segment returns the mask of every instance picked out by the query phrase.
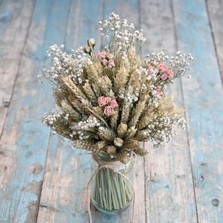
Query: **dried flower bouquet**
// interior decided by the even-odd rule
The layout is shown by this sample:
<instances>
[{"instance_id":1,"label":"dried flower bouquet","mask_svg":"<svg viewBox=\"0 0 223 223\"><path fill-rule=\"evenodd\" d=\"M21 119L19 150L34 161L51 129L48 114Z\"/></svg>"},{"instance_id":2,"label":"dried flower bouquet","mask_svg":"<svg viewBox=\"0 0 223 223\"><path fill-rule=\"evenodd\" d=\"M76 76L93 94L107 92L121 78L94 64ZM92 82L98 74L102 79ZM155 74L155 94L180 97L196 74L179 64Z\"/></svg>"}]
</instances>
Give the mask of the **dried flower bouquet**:
<instances>
[{"instance_id":1,"label":"dried flower bouquet","mask_svg":"<svg viewBox=\"0 0 223 223\"><path fill-rule=\"evenodd\" d=\"M144 59L139 58L139 53L145 40L142 31L136 30L133 24L121 19L116 13L111 13L108 19L100 23L99 21L101 34L106 43L102 51L97 53L95 49L96 43L94 39L88 39L87 45L69 53L65 52L63 45L59 47L56 44L50 47L48 53L52 61L52 66L48 69L43 69L43 76L53 83L54 87L54 94L57 105L60 109L59 113L54 109L44 117L44 122L56 132L66 138L70 139L73 143L74 147L90 151L94 154L103 154L113 160L119 161L126 164L136 156L143 156L148 153L141 146L141 142L152 141L155 147L160 147L162 143L168 142L175 134L174 128L177 124L185 128L185 121L181 112L174 105L170 97L166 96L165 90L168 85L172 83L174 79L183 75L190 68L190 63L193 59L190 54L187 55L178 51L174 57L169 57L163 51L146 55Z\"/></svg>"}]
</instances>

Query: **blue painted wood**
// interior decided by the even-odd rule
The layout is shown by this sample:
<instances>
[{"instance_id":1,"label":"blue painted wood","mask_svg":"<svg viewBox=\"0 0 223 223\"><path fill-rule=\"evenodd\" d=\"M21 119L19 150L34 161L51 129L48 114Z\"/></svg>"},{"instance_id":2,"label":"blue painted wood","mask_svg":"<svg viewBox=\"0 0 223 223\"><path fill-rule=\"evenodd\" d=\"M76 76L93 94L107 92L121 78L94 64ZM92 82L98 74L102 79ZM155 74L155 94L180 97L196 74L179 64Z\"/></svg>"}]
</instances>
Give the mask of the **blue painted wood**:
<instances>
[{"instance_id":1,"label":"blue painted wood","mask_svg":"<svg viewBox=\"0 0 223 223\"><path fill-rule=\"evenodd\" d=\"M86 203L87 194L86 187L92 172L92 156L83 151L75 149L66 141L58 136L54 136L50 138L48 158L46 165L45 179L43 185L42 193L38 218L38 222L41 223L44 221L51 222L76 222L80 223L88 222L89 217L87 213L87 201ZM102 1L76 0L78 1L71 1L66 38L65 43L67 49L73 48L75 49L78 47L86 44L87 39L92 37L98 40L98 21L101 20L102 14ZM59 210L57 211L51 211L53 210Z\"/></svg>"},{"instance_id":2,"label":"blue painted wood","mask_svg":"<svg viewBox=\"0 0 223 223\"><path fill-rule=\"evenodd\" d=\"M143 223L146 222L145 191L145 184L144 173L145 175L144 166L144 159L142 158L138 158L140 159L137 159L134 165L133 172L133 185L136 193L135 202L134 209L135 207L134 220L135 222L139 222ZM130 22L134 24L136 28L140 29L141 24L140 23L140 18L141 14L140 9L140 1L136 0L126 1L110 0L112 1L105 1L104 12L104 18L107 18L111 12L115 12L115 13L119 14L122 19L127 19L129 23ZM130 221L132 214L132 206L118 216L113 216L115 217L111 218L109 222L130 222ZM107 222L105 218L103 222Z\"/></svg>"},{"instance_id":3,"label":"blue painted wood","mask_svg":"<svg viewBox=\"0 0 223 223\"><path fill-rule=\"evenodd\" d=\"M84 0L68 1L52 1L37 0L27 41L23 50L19 43L23 42L27 23L22 23L22 17L18 16L18 23L13 23L17 29L20 22L23 26L15 41L6 53L22 53L18 77L0 145L0 222L53 222L87 222L88 218L86 206L86 185L92 172L92 162L91 155L75 149L67 142L56 136L51 136L48 143L50 131L40 122L40 118L53 104L51 93L47 84L41 85L36 83L36 75L44 61L48 46L54 43L65 43L67 48L83 45L88 37L96 37L97 42L100 42L96 23L112 11L116 12L136 24L141 25L149 39L149 43L144 49L149 51L162 45L173 50L177 42L179 48L192 52L196 59L193 71L194 76L191 80L183 79L183 86L179 85L170 91L177 97L177 103L181 106L185 106L187 112L189 145L184 131L179 133L183 136L178 138L163 151L155 151L151 149L150 155L145 159L145 167L143 159L137 162L135 169L135 186L138 200L136 204L135 222L205 222L223 222L223 210L222 206L223 194L223 174L221 162L223 156L222 147L223 143L222 86L207 13L204 0L188 1L173 1L174 18L171 6L172 1L151 1L140 0L124 1L112 0L90 1ZM131 208L117 216L107 216L93 210L93 222L129 222ZM2 13L2 9L13 1L0 2L0 28L2 33L8 29L12 16L6 11ZM176 23L177 39L176 43L174 31L174 19ZM33 5L29 2L29 7L24 5L24 9L20 8L24 12ZM194 200L193 181L194 180L196 200ZM190 154L192 163L193 178L191 174ZM6 57L1 49L0 58ZM196 214L196 201L197 205L198 221ZM14 43L19 48L13 49ZM144 182L144 174L148 181ZM11 30L14 36L16 31ZM12 59L9 64L14 64ZM7 40L1 36L0 39Z\"/></svg>"},{"instance_id":4,"label":"blue painted wood","mask_svg":"<svg viewBox=\"0 0 223 223\"><path fill-rule=\"evenodd\" d=\"M69 1L51 1L37 0L32 19L32 23L22 57L20 67L13 97L9 110L9 114L6 121L1 141L1 149L0 160L4 163L5 177L4 181L0 183L0 210L5 210L0 212L0 223L11 222L27 223L36 222L41 189L43 180L43 175L46 159L49 131L41 122L41 117L48 108L53 105L51 97L51 93L48 89L48 85L42 85L38 83L36 77L40 68L45 60L46 50L49 45L53 43L64 42L65 27L69 6Z\"/></svg>"},{"instance_id":5,"label":"blue painted wood","mask_svg":"<svg viewBox=\"0 0 223 223\"><path fill-rule=\"evenodd\" d=\"M223 152L222 148L223 144L223 107L222 100L223 94L221 80L212 38L205 1L201 0L195 1L190 0L188 1L174 1L174 6L176 18L176 25L178 43L179 47L191 52L195 58L195 65L193 71L193 76L192 80L183 80L184 101L187 114L189 141L191 152L192 165L195 187L198 217L199 222L223 222L223 189L223 171L222 166Z\"/></svg>"},{"instance_id":6,"label":"blue painted wood","mask_svg":"<svg viewBox=\"0 0 223 223\"><path fill-rule=\"evenodd\" d=\"M222 1L212 0L213 1L207 0L209 1L206 1L207 10L208 12L210 25L212 29L212 33L215 46L215 49L218 61L220 68L221 78L223 82L223 48L222 43L223 33L222 26L223 20Z\"/></svg>"},{"instance_id":7,"label":"blue painted wood","mask_svg":"<svg viewBox=\"0 0 223 223\"><path fill-rule=\"evenodd\" d=\"M0 40L0 74L1 78L0 87L0 138L1 135L11 98L17 73L18 68L20 63L21 55L25 42L31 19L34 1L21 0L19 2L11 0L2 2L0 8L0 33L1 31ZM18 31L20 33L18 36ZM26 7L22 6L26 5Z\"/></svg>"},{"instance_id":8,"label":"blue painted wood","mask_svg":"<svg viewBox=\"0 0 223 223\"><path fill-rule=\"evenodd\" d=\"M196 215L196 209L192 176L191 168L190 155L188 144L187 132L177 129L178 135L172 139L174 140L166 144L164 150L156 150L154 151L150 143L146 143L146 146L150 153L145 160L145 174L147 179L146 188L146 222L197 222ZM144 48L144 54L158 51L158 50L166 49L169 55L175 55L176 50L175 27L173 13L171 6L171 0L167 1L141 1L141 21L142 27L147 38L147 42ZM173 85L168 89L167 94L173 97L175 103L179 108L183 108L183 104L182 89L180 84L180 80L175 80Z\"/></svg>"},{"instance_id":9,"label":"blue painted wood","mask_svg":"<svg viewBox=\"0 0 223 223\"><path fill-rule=\"evenodd\" d=\"M91 155L76 149L72 150L72 146L65 141L54 136L50 141L46 172L43 187L39 213L38 222L45 220L49 222L87 222L88 220L86 197L87 197L86 186L92 173L92 160ZM113 11L121 14L126 17L131 21L137 23L137 12L138 2L136 1L129 2L124 4L117 1L106 1L103 13L103 2L98 2L98 4L87 1L77 1L71 5L71 7L67 32L66 47L76 47L81 44L86 44L87 37L93 37L97 40L97 46L100 46L100 39L98 31L98 21L102 19L104 13L107 16ZM93 222L128 222L131 216L131 208L119 215L115 216L108 216L100 213L93 208L92 209ZM136 189L144 191L144 181L143 160L136 165L135 180ZM145 222L145 215L144 198L143 193L138 193L141 199L136 200L136 222ZM136 15L133 20L131 16L133 13ZM141 180L143 182L138 184L137 180ZM59 210L52 213L52 209ZM89 14L89 10L95 15ZM59 187L58 184L63 186Z\"/></svg>"}]
</instances>

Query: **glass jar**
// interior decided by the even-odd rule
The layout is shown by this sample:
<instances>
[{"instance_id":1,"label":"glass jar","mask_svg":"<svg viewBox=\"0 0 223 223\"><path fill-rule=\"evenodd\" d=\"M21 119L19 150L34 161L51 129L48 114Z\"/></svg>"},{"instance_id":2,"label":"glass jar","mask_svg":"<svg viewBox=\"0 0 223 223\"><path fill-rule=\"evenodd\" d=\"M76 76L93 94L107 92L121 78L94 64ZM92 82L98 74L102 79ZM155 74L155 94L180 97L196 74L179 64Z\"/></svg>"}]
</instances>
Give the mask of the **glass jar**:
<instances>
[{"instance_id":1,"label":"glass jar","mask_svg":"<svg viewBox=\"0 0 223 223\"><path fill-rule=\"evenodd\" d=\"M96 172L95 176L93 180L93 190L91 196L91 201L95 208L102 212L106 214L116 214L126 209L132 203L133 197L133 192L132 183L133 175L132 170L133 162L131 162L124 164L114 159L109 158L103 154L98 154L93 157L97 166Z\"/></svg>"}]
</instances>

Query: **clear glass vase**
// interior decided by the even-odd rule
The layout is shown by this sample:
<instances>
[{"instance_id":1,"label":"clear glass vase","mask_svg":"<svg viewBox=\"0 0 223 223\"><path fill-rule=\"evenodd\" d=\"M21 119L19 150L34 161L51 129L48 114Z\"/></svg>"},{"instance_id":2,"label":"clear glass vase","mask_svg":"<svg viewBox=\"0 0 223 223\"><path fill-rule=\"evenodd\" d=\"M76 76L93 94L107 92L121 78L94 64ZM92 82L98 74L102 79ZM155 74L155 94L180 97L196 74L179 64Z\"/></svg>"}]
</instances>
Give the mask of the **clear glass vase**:
<instances>
[{"instance_id":1,"label":"clear glass vase","mask_svg":"<svg viewBox=\"0 0 223 223\"><path fill-rule=\"evenodd\" d=\"M97 167L95 176L93 180L93 190L91 196L91 201L95 208L102 212L106 214L117 214L122 211L126 209L131 204L133 200L133 196L132 179L133 178L132 169L133 163L131 162L124 164L116 160L107 157L101 154L94 157L95 163Z\"/></svg>"}]
</instances>

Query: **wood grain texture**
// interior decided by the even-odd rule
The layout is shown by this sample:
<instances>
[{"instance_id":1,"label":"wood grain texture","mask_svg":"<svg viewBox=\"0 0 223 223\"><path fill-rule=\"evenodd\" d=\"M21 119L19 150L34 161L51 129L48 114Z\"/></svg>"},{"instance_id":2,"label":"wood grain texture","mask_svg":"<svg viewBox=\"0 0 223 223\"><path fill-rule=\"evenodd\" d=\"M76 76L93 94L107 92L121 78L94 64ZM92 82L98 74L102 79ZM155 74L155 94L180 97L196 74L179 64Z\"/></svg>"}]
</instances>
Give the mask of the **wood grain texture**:
<instances>
[{"instance_id":1,"label":"wood grain texture","mask_svg":"<svg viewBox=\"0 0 223 223\"><path fill-rule=\"evenodd\" d=\"M196 209L191 168L190 155L187 138L187 133L177 128L178 134L173 140L173 142L168 143L163 150L153 150L151 143L146 143L146 148L150 153L145 160L145 169L147 181L146 186L146 200L147 222L156 223L162 222L169 223L197 222L196 215ZM161 1L141 1L141 21L143 30L148 40L148 44L145 44L144 53L149 53L167 48L168 53L173 55L176 51L175 26L174 15L171 6L171 1ZM179 80L174 84L169 91L174 98L179 107L183 107L182 100L181 84Z\"/></svg>"},{"instance_id":2,"label":"wood grain texture","mask_svg":"<svg viewBox=\"0 0 223 223\"><path fill-rule=\"evenodd\" d=\"M188 131L189 139L196 196L198 219L200 223L213 222L219 223L223 221L223 195L222 191L223 179L223 168L221 160L223 159L223 152L222 148L223 144L223 107L222 100L223 94L221 80L212 37L206 8L205 1L192 1L174 1L177 37L179 48L189 51L195 56L195 63L193 71L194 74L192 80L183 80L183 86L184 100L188 122Z\"/></svg>"},{"instance_id":3,"label":"wood grain texture","mask_svg":"<svg viewBox=\"0 0 223 223\"><path fill-rule=\"evenodd\" d=\"M41 85L37 80L37 75L45 58L47 47L53 43L60 42L64 40L65 29L64 24L67 18L69 4L65 1L48 1L40 0L36 2L29 34L24 48L23 55L21 55L21 65L18 71L18 75L13 96L4 128L1 141L1 148L0 157L1 171L4 175L4 180L0 182L0 211L0 221L2 223L32 223L36 221L43 178L43 172L45 165L48 141L49 131L41 122L41 117L47 110L52 103L51 96L49 90L48 85Z\"/></svg>"},{"instance_id":4,"label":"wood grain texture","mask_svg":"<svg viewBox=\"0 0 223 223\"><path fill-rule=\"evenodd\" d=\"M71 146L59 138L57 139L58 143L55 145L55 136L50 140L46 173L45 174L38 218L38 222L42 222L44 220L48 222L68 222L72 221L77 222L87 222L88 219L86 197L86 186L92 172L92 159L90 155L86 155L85 153L78 150L74 150L71 155ZM133 22L138 23L138 1L132 1L131 4L127 3L120 3L117 1L104 1L104 13L103 10L103 2L98 2L98 5L92 2L86 1L77 1L72 4L68 23L66 43L66 47L77 47L80 43L84 45L87 37L96 37L97 43L100 43L100 37L98 34L96 23L104 17L108 16L112 11L123 12L121 13ZM145 199L144 194L144 165L143 158L135 164L134 174L135 178L134 184L137 194L135 208L135 222L145 222L145 208L144 203ZM119 215L115 216L107 216L100 213L92 207L92 212L93 222L130 222L131 213L131 208ZM61 179L70 179L68 185L65 182L58 193L58 184L61 185ZM55 157L62 157L58 162L54 163ZM96 16L89 15L89 9ZM78 26L78 24L85 24L82 26ZM134 14L134 19L130 16ZM68 200L64 201L63 197L64 197ZM64 192L63 196L59 195ZM54 165L52 168L52 162ZM54 211L58 209L60 211Z\"/></svg>"},{"instance_id":5,"label":"wood grain texture","mask_svg":"<svg viewBox=\"0 0 223 223\"><path fill-rule=\"evenodd\" d=\"M1 80L0 85L0 138L7 113L10 104L14 86L19 67L21 63L21 57L29 28L34 4L34 0L25 0L17 1L12 0L8 1L1 2L0 9L0 29L1 33L0 38L0 76Z\"/></svg>"},{"instance_id":6,"label":"wood grain texture","mask_svg":"<svg viewBox=\"0 0 223 223\"><path fill-rule=\"evenodd\" d=\"M215 49L217 56L218 62L220 66L220 71L222 80L223 82L223 44L222 46L223 38L223 31L222 27L223 21L223 2L219 0L211 0L213 1L207 0L206 3L207 8L209 17L209 22L211 26Z\"/></svg>"},{"instance_id":7,"label":"wood grain texture","mask_svg":"<svg viewBox=\"0 0 223 223\"><path fill-rule=\"evenodd\" d=\"M146 210L145 209L145 183L144 174L145 176L144 167L144 159L142 158L137 158L134 164L133 173L133 184L135 191L135 203L134 207L135 211L134 216L134 222L138 222L142 223L146 222L145 215ZM137 0L126 1L110 0L111 1L105 0L104 13L104 19L108 17L111 12L113 12L113 11L121 16L121 18L126 18L129 22L134 23L137 28L139 29L141 25L140 22L140 16L139 1ZM110 222L130 222L132 213L132 205L131 207L122 213L120 214L118 219L112 218L114 220Z\"/></svg>"},{"instance_id":8,"label":"wood grain texture","mask_svg":"<svg viewBox=\"0 0 223 223\"><path fill-rule=\"evenodd\" d=\"M89 218L87 211L87 195L86 186L93 170L92 165L92 156L83 151L75 149L66 141L58 136L54 136L50 139L48 151L49 149L45 172L39 211L37 223L48 222L62 223L73 222L83 223L88 222ZM75 49L80 46L85 45L88 37L95 37L98 42L98 22L102 17L102 1L96 1L81 0L83 1L76 0L78 1L71 1L69 8L69 16L66 31L66 37L65 41L67 49L73 48ZM100 223L104 221L100 219Z\"/></svg>"},{"instance_id":9,"label":"wood grain texture","mask_svg":"<svg viewBox=\"0 0 223 223\"><path fill-rule=\"evenodd\" d=\"M67 49L76 48L86 43L87 38L92 37L96 39L98 51L101 45L101 39L98 29L98 21L104 19L113 11L132 22L139 28L143 28L147 41L145 45L143 54L162 48L168 49L168 53L174 53L178 47L186 52L191 52L195 58L195 64L192 71L192 79L184 78L171 87L170 92L174 97L178 106L185 108L188 127L186 131L179 130L178 136L162 150L153 150L149 143L144 144L150 153L145 159L140 158L136 160L133 172L133 182L136 193L135 211L134 220L139 223L223 223L223 168L222 164L223 156L223 96L221 75L223 67L222 36L222 1L214 0L190 0L186 1L172 0L125 0L121 1L117 0L30 0L0 0L0 112L0 223L86 223L89 219L87 211L87 183L95 167L90 154L76 149L67 141L55 135L50 135L50 130L41 123L41 116L55 106L49 84L38 84L36 77L41 67L46 61L46 52L48 47L55 43L59 44L64 43ZM93 223L129 223L132 212L131 207L119 215L109 216L100 213L92 207Z\"/></svg>"}]
</instances>

